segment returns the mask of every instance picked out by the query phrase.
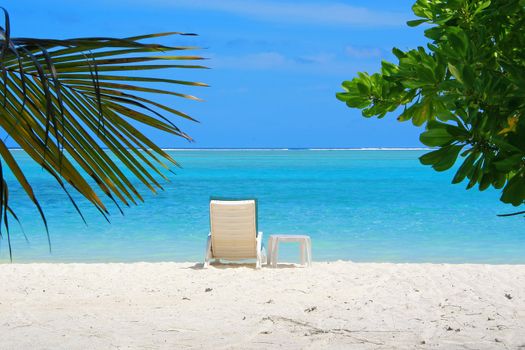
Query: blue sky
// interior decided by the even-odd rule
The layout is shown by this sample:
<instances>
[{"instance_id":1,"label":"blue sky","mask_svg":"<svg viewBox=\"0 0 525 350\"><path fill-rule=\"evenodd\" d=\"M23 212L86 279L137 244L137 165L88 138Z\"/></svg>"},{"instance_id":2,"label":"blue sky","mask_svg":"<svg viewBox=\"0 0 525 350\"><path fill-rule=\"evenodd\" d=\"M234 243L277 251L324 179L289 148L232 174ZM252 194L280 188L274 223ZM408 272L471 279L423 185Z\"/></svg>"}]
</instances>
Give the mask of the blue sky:
<instances>
[{"instance_id":1,"label":"blue sky","mask_svg":"<svg viewBox=\"0 0 525 350\"><path fill-rule=\"evenodd\" d=\"M2 4L10 12L12 36L67 38L83 36L106 36L123 37L139 34L168 31L196 32L200 37L174 37L163 39L163 43L196 45L206 48L196 53L209 58L205 63L211 70L191 71L170 70L163 73L175 78L188 78L209 83L211 88L183 88L179 90L202 97L206 102L185 101L178 99L162 100L194 116L200 123L193 123L173 118L178 125L196 140L192 143L150 130L145 132L165 147L419 147L418 135L421 130L408 123L398 123L393 115L382 120L362 118L358 110L349 109L334 98L343 80L350 79L359 71L376 72L382 59L394 59L390 51L393 46L406 49L425 44L421 29L407 27L405 22L413 17L411 7L414 0L338 1L188 0L115 0L66 1L54 0L38 1L4 0Z\"/></svg>"}]
</instances>

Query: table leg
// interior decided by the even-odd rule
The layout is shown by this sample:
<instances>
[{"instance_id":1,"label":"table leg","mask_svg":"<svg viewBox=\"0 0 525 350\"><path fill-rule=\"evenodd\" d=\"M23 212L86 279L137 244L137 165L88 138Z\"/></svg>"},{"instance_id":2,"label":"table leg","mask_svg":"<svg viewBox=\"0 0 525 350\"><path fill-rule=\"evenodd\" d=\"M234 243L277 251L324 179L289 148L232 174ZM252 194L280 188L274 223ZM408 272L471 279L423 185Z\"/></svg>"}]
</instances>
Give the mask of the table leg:
<instances>
[{"instance_id":1,"label":"table leg","mask_svg":"<svg viewBox=\"0 0 525 350\"><path fill-rule=\"evenodd\" d=\"M268 243L267 261L267 265L271 266L272 262L273 246L273 237L270 237Z\"/></svg>"},{"instance_id":2,"label":"table leg","mask_svg":"<svg viewBox=\"0 0 525 350\"><path fill-rule=\"evenodd\" d=\"M312 239L308 238L306 243L307 249L307 258L308 266L311 267L312 263L312 259L311 244L311 240Z\"/></svg>"},{"instance_id":3,"label":"table leg","mask_svg":"<svg viewBox=\"0 0 525 350\"><path fill-rule=\"evenodd\" d=\"M304 240L300 242L300 260L302 265L305 265L305 261L306 249L305 241Z\"/></svg>"},{"instance_id":4,"label":"table leg","mask_svg":"<svg viewBox=\"0 0 525 350\"><path fill-rule=\"evenodd\" d=\"M277 267L277 263L279 250L279 241L277 238L274 243L274 247L272 257L272 267L275 268Z\"/></svg>"}]
</instances>

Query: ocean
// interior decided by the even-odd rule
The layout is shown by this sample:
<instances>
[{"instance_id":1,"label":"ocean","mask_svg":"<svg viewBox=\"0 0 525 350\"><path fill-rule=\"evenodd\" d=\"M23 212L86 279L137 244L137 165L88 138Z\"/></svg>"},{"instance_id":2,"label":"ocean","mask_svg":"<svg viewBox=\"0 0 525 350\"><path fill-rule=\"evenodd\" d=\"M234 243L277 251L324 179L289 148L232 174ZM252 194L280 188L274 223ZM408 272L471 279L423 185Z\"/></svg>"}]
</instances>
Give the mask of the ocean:
<instances>
[{"instance_id":1,"label":"ocean","mask_svg":"<svg viewBox=\"0 0 525 350\"><path fill-rule=\"evenodd\" d=\"M172 150L171 154L181 165L164 185L165 190L154 195L143 188L145 202L125 209L123 215L107 201L112 214L109 223L81 197L75 195L87 222L86 226L54 181L22 151L13 151L32 184L48 219L52 253L49 252L46 234L37 212L10 174L6 175L10 191L10 202L20 219L27 238L14 220L10 220L13 262L124 262L147 261L202 261L209 227L209 196L256 197L259 204L259 229L264 232L265 242L270 234L309 234L312 239L314 261L349 260L359 262L404 262L525 264L525 220L522 216L503 218L496 215L511 212L516 208L499 203L499 191L465 190L465 184L451 185L453 170L441 174L419 163L418 157L426 152L421 150ZM298 257L297 246L285 244L282 251L282 260L296 261ZM0 262L9 262L7 241L5 236L0 242Z\"/></svg>"}]
</instances>

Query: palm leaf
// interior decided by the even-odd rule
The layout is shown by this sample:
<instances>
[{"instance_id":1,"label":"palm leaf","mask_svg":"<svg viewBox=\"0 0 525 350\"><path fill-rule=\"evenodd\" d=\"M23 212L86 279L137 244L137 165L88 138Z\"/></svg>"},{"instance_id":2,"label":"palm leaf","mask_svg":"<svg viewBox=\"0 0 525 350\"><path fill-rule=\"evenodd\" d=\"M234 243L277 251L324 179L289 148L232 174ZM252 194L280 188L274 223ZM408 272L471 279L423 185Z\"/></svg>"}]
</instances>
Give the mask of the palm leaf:
<instances>
[{"instance_id":1,"label":"palm leaf","mask_svg":"<svg viewBox=\"0 0 525 350\"><path fill-rule=\"evenodd\" d=\"M173 68L202 69L207 67L182 61L198 61L204 58L194 55L174 55L169 53L198 49L190 46L170 46L142 42L146 40L171 35L195 35L176 32L150 34L120 39L103 37L62 39L13 38L10 31L9 15L4 8L5 24L0 27L0 126L8 136L57 181L83 219L80 209L69 192L70 187L82 195L107 218L108 210L105 203L108 199L117 206L134 204L144 200L139 190L122 168L126 169L148 189L154 192L163 187L156 178L167 179L161 170L177 164L175 160L140 131L143 126L157 129L185 139L192 140L173 123L171 116L195 120L178 109L155 100L159 94L200 101L195 96L167 88L159 89L146 85L162 83L170 86L208 86L201 82L143 76L135 76L135 72L162 70ZM5 229L11 258L11 241L9 231L8 214L18 221L18 217L9 205L8 185L5 179L3 166L7 166L41 215L47 231L47 222L34 190L4 141L0 141L0 239Z\"/></svg>"}]
</instances>

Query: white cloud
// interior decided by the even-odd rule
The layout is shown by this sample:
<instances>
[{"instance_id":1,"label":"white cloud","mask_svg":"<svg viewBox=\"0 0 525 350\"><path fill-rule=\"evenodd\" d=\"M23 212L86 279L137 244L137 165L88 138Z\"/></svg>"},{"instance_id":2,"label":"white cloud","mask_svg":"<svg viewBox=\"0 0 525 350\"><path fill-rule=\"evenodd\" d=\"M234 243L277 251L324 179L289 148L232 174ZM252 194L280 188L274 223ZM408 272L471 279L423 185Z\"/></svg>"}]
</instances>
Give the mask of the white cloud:
<instances>
[{"instance_id":1,"label":"white cloud","mask_svg":"<svg viewBox=\"0 0 525 350\"><path fill-rule=\"evenodd\" d=\"M333 62L335 58L335 54L325 53L318 53L320 54L308 55L300 56L295 59L295 61L299 63L310 64L325 64Z\"/></svg>"},{"instance_id":2,"label":"white cloud","mask_svg":"<svg viewBox=\"0 0 525 350\"><path fill-rule=\"evenodd\" d=\"M261 53L256 53L234 56L214 56L210 63L211 68L226 68L249 69L266 69L281 68L291 64L293 62L280 53L274 52L259 52Z\"/></svg>"},{"instance_id":3,"label":"white cloud","mask_svg":"<svg viewBox=\"0 0 525 350\"><path fill-rule=\"evenodd\" d=\"M367 58L380 57L381 55L381 49L377 48L357 47L351 46L347 46L345 49L346 54L351 57L354 58L360 58L358 59Z\"/></svg>"},{"instance_id":4,"label":"white cloud","mask_svg":"<svg viewBox=\"0 0 525 350\"><path fill-rule=\"evenodd\" d=\"M231 56L232 55L212 55L209 66L214 69L227 69L244 70L267 71L279 71L307 73L334 74L340 75L343 73L357 72L362 70L373 71L377 70L377 63L358 62L350 60L340 60L336 55L327 53L322 53L315 55L308 55L296 57L292 57L276 52L261 52L248 54Z\"/></svg>"},{"instance_id":5,"label":"white cloud","mask_svg":"<svg viewBox=\"0 0 525 350\"><path fill-rule=\"evenodd\" d=\"M363 26L367 27L396 26L403 26L408 18L405 13L372 10L364 7L358 7L336 2L306 2L247 0L148 0L149 5L160 5L172 7L181 7L224 12L265 20L284 22L297 22L311 24L317 24L343 26Z\"/></svg>"}]
</instances>

